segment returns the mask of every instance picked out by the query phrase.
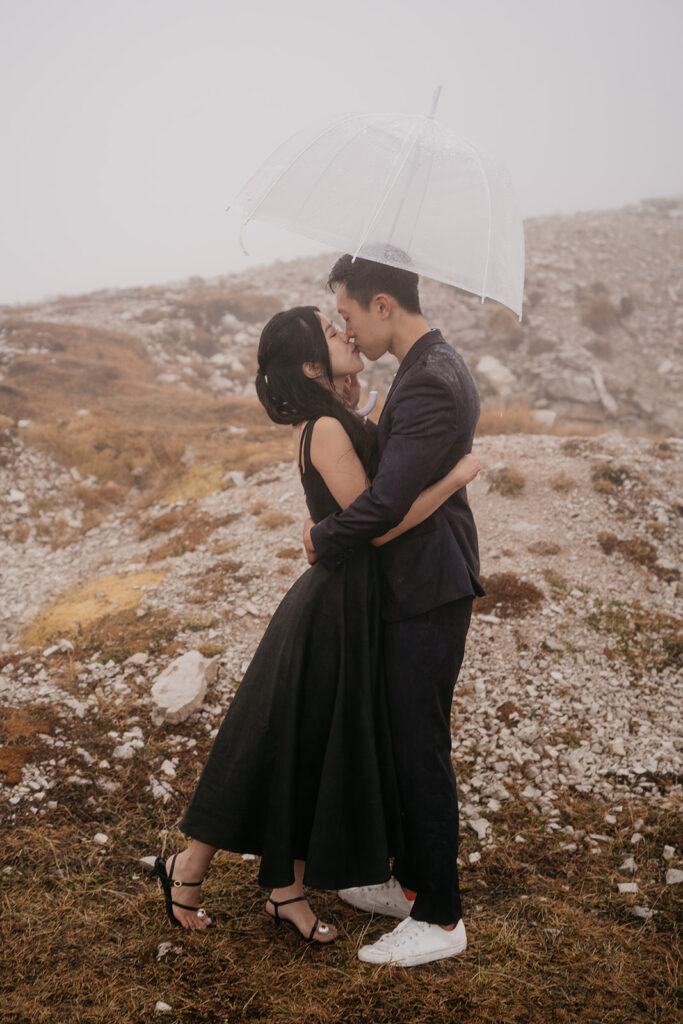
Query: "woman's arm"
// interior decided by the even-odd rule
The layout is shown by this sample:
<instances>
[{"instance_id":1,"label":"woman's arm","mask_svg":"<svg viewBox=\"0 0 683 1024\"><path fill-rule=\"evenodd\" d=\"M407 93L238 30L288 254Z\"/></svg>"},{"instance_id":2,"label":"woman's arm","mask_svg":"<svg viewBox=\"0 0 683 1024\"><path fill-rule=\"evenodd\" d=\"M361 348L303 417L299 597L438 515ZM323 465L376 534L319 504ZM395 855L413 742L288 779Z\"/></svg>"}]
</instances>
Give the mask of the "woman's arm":
<instances>
[{"instance_id":1,"label":"woman's arm","mask_svg":"<svg viewBox=\"0 0 683 1024\"><path fill-rule=\"evenodd\" d=\"M402 521L394 528L380 537L374 539L370 542L375 546L382 546L422 522L435 512L451 495L471 481L481 469L481 463L476 455L469 453L460 459L448 473L433 485L421 492Z\"/></svg>"},{"instance_id":2,"label":"woman's arm","mask_svg":"<svg viewBox=\"0 0 683 1024\"><path fill-rule=\"evenodd\" d=\"M329 490L341 508L346 508L369 486L370 482L345 430L339 421L332 417L321 417L314 425L311 440L311 461L323 478ZM477 457L471 454L463 457L449 473L435 484L421 492L402 521L386 534L371 541L376 546L381 546L425 520L454 493L474 478L481 468Z\"/></svg>"}]
</instances>

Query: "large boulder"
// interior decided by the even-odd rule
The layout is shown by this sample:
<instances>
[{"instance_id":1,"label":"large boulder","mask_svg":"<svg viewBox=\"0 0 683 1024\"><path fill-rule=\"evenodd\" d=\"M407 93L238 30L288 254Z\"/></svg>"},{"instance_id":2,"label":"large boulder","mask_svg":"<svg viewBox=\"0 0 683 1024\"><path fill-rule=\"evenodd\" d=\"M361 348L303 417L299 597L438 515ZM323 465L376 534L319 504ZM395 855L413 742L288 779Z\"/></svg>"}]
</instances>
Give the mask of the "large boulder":
<instances>
[{"instance_id":1,"label":"large boulder","mask_svg":"<svg viewBox=\"0 0 683 1024\"><path fill-rule=\"evenodd\" d=\"M206 659L197 651L190 651L177 658L159 675L152 688L151 694L153 702L153 719L157 725L163 722L178 723L187 719L203 702L208 684L215 680L218 669L218 658Z\"/></svg>"}]
</instances>

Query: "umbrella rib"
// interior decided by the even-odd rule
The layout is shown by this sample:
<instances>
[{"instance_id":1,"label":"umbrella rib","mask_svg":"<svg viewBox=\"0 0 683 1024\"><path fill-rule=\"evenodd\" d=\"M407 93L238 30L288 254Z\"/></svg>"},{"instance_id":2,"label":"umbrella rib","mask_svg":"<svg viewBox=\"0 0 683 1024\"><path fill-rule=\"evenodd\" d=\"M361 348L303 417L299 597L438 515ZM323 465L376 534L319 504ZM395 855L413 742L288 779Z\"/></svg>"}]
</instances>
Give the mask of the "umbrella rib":
<instances>
[{"instance_id":1,"label":"umbrella rib","mask_svg":"<svg viewBox=\"0 0 683 1024\"><path fill-rule=\"evenodd\" d=\"M384 194L377 202L366 227L353 255L353 261L355 261L370 232L383 208L393 187L397 180L414 146L418 130L421 126L417 124L404 144L405 153L398 156L396 163L385 180Z\"/></svg>"},{"instance_id":2,"label":"umbrella rib","mask_svg":"<svg viewBox=\"0 0 683 1024\"><path fill-rule=\"evenodd\" d=\"M467 140L462 139L462 141L471 151L474 155L482 175L485 188L487 202L488 214L487 246L482 285L482 291L481 300L483 305L486 295L491 248L492 226L492 219L491 198L488 177L479 153L474 145Z\"/></svg>"},{"instance_id":3,"label":"umbrella rib","mask_svg":"<svg viewBox=\"0 0 683 1024\"><path fill-rule=\"evenodd\" d=\"M278 175L250 213L244 217L242 224L243 229L253 217L269 196L273 190L292 168L300 158L306 154L318 141L342 124L356 119L356 115L349 115L341 118L329 125L322 131L317 134L303 149L299 150L282 172Z\"/></svg>"}]
</instances>

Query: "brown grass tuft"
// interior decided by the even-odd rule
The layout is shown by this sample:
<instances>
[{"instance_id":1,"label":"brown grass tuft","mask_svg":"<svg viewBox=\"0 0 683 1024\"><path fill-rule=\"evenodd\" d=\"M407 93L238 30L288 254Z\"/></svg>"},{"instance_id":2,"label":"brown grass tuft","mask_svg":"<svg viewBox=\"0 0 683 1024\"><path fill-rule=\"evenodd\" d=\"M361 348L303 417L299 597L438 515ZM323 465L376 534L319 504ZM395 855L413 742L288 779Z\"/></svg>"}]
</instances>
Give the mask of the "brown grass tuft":
<instances>
[{"instance_id":1,"label":"brown grass tuft","mask_svg":"<svg viewBox=\"0 0 683 1024\"><path fill-rule=\"evenodd\" d=\"M489 472L487 475L491 490L496 491L502 495L507 496L518 496L524 489L527 479L524 473L515 467L505 467Z\"/></svg>"},{"instance_id":2,"label":"brown grass tuft","mask_svg":"<svg viewBox=\"0 0 683 1024\"><path fill-rule=\"evenodd\" d=\"M568 493L576 488L576 481L566 473L562 472L552 477L549 482L551 489L559 493Z\"/></svg>"},{"instance_id":3,"label":"brown grass tuft","mask_svg":"<svg viewBox=\"0 0 683 1024\"><path fill-rule=\"evenodd\" d=\"M553 542L541 541L537 541L527 545L527 550L532 553L544 556L552 556L560 553L561 547Z\"/></svg>"},{"instance_id":4,"label":"brown grass tuft","mask_svg":"<svg viewBox=\"0 0 683 1024\"><path fill-rule=\"evenodd\" d=\"M533 584L518 577L512 573L497 573L487 577L482 577L481 581L486 593L485 597L476 599L474 609L477 614L489 614L493 613L502 618L522 616L526 614L541 602L544 598L543 592Z\"/></svg>"},{"instance_id":5,"label":"brown grass tuft","mask_svg":"<svg viewBox=\"0 0 683 1024\"><path fill-rule=\"evenodd\" d=\"M605 602L596 598L593 610L587 617L588 625L597 632L606 634L610 639L612 645L605 648L606 654L623 659L638 675L642 670L642 665L647 664L650 669L660 670L669 667L683 668L683 621L675 617L661 612L644 609L639 602L628 603L615 600Z\"/></svg>"},{"instance_id":6,"label":"brown grass tuft","mask_svg":"<svg viewBox=\"0 0 683 1024\"><path fill-rule=\"evenodd\" d=\"M618 319L618 313L611 300L607 290L603 284L596 282L592 287L590 294L583 299L581 305L581 323L600 334L604 332L617 323Z\"/></svg>"},{"instance_id":7,"label":"brown grass tuft","mask_svg":"<svg viewBox=\"0 0 683 1024\"><path fill-rule=\"evenodd\" d=\"M259 517L258 524L267 529L275 529L285 525L289 525L295 522L294 518L287 513L282 512L278 510L270 510L262 513Z\"/></svg>"}]
</instances>

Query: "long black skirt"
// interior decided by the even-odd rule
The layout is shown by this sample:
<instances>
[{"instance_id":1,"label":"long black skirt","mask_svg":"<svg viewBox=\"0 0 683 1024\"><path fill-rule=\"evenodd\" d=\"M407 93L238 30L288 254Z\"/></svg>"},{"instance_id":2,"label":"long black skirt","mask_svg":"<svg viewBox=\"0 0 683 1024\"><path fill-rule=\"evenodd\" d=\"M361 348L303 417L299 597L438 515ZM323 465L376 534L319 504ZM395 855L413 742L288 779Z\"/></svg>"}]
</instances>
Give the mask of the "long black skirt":
<instances>
[{"instance_id":1,"label":"long black skirt","mask_svg":"<svg viewBox=\"0 0 683 1024\"><path fill-rule=\"evenodd\" d=\"M261 855L259 882L266 887L283 887L293 883L293 859L306 860L304 883L322 889L379 883L388 879L390 857L403 851L401 816L391 744L381 650L378 573L373 549L361 549L333 572L316 563L289 590L272 618L225 717L180 827L190 837L221 849Z\"/></svg>"}]
</instances>

